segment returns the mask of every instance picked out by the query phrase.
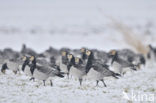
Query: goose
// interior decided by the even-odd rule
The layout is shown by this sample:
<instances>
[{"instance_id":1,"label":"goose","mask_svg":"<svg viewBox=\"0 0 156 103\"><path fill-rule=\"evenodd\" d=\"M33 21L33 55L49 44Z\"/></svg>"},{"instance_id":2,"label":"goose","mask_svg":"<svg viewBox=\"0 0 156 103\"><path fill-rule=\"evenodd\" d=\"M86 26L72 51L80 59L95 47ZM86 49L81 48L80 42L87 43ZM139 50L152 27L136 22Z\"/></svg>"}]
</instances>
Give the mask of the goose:
<instances>
[{"instance_id":1,"label":"goose","mask_svg":"<svg viewBox=\"0 0 156 103\"><path fill-rule=\"evenodd\" d=\"M69 65L67 54L68 56L68 52L66 51L62 51L61 55L60 64L59 63L61 71L67 74L68 80L69 78L69 68L68 63Z\"/></svg>"},{"instance_id":2,"label":"goose","mask_svg":"<svg viewBox=\"0 0 156 103\"><path fill-rule=\"evenodd\" d=\"M123 75L129 70L136 70L136 66L129 62L123 59L118 56L118 52L116 50L112 50L109 52L110 56L112 56L111 66L114 68L115 72L119 73L119 74Z\"/></svg>"},{"instance_id":3,"label":"goose","mask_svg":"<svg viewBox=\"0 0 156 103\"><path fill-rule=\"evenodd\" d=\"M117 77L121 75L119 74L114 72L110 70L109 71L109 66L105 64L101 63L101 61L94 59L94 55L92 51L88 50L87 49L86 54L88 57L88 62L86 66L87 74L88 77L92 79L96 80L96 86L98 86L99 81L103 81L102 82L105 88L107 86L104 81L104 77L108 77L111 76L117 79L119 78Z\"/></svg>"},{"instance_id":4,"label":"goose","mask_svg":"<svg viewBox=\"0 0 156 103\"><path fill-rule=\"evenodd\" d=\"M67 66L70 66L70 75L74 76L74 77L79 79L80 85L81 87L83 78L87 73L86 72L86 67L85 69L86 65L84 65L81 59L77 57L75 57L71 54L68 54L69 65Z\"/></svg>"},{"instance_id":5,"label":"goose","mask_svg":"<svg viewBox=\"0 0 156 103\"><path fill-rule=\"evenodd\" d=\"M38 63L36 63L36 58L33 56L31 56L29 60L31 61L31 64L30 69L32 74L35 79L42 80L44 84L45 87L45 82L48 78L57 76L58 77L62 78L65 77L61 74L64 74L58 70L59 69L53 68L47 65L43 65ZM53 85L53 83L51 79L50 78L50 83L52 87Z\"/></svg>"},{"instance_id":6,"label":"goose","mask_svg":"<svg viewBox=\"0 0 156 103\"><path fill-rule=\"evenodd\" d=\"M28 56L24 56L22 60L24 61L24 62L21 69L22 69L22 70L27 76L32 77L29 79L34 81L35 79L32 74L32 70L29 68L31 68L30 59L29 61L30 57Z\"/></svg>"}]
</instances>

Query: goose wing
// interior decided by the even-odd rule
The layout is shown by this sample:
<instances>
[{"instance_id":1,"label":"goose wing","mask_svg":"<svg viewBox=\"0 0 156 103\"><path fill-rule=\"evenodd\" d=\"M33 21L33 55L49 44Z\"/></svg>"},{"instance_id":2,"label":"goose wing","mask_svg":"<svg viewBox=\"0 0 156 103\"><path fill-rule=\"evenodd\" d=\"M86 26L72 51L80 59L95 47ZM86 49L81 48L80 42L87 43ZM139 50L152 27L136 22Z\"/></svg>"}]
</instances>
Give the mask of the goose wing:
<instances>
[{"instance_id":1,"label":"goose wing","mask_svg":"<svg viewBox=\"0 0 156 103\"><path fill-rule=\"evenodd\" d=\"M38 66L37 64L36 68L39 72L46 73L47 74L51 72L52 70L49 68L45 66Z\"/></svg>"}]
</instances>

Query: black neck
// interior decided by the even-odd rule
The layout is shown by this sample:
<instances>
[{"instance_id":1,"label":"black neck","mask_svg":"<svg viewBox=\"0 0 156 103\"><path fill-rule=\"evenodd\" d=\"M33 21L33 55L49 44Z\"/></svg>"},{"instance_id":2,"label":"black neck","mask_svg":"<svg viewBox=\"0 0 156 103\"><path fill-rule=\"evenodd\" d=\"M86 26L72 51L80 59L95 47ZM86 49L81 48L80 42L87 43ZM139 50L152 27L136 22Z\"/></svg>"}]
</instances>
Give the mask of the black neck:
<instances>
[{"instance_id":1,"label":"black neck","mask_svg":"<svg viewBox=\"0 0 156 103\"><path fill-rule=\"evenodd\" d=\"M118 59L118 54L116 53L113 57L111 62L111 66L114 62L115 61Z\"/></svg>"},{"instance_id":2,"label":"black neck","mask_svg":"<svg viewBox=\"0 0 156 103\"><path fill-rule=\"evenodd\" d=\"M90 55L88 58L87 64L86 67L86 73L88 73L92 66L92 63L94 59L94 55L92 51Z\"/></svg>"},{"instance_id":3,"label":"black neck","mask_svg":"<svg viewBox=\"0 0 156 103\"><path fill-rule=\"evenodd\" d=\"M73 65L75 65L75 58L74 55L70 61L70 64Z\"/></svg>"},{"instance_id":4,"label":"black neck","mask_svg":"<svg viewBox=\"0 0 156 103\"><path fill-rule=\"evenodd\" d=\"M36 68L36 57L32 62L32 64L30 66L30 70L32 74L33 74L33 73Z\"/></svg>"},{"instance_id":5,"label":"black neck","mask_svg":"<svg viewBox=\"0 0 156 103\"><path fill-rule=\"evenodd\" d=\"M27 64L28 65L29 64L29 60L28 59L23 63L22 67L22 71L24 71Z\"/></svg>"},{"instance_id":6,"label":"black neck","mask_svg":"<svg viewBox=\"0 0 156 103\"><path fill-rule=\"evenodd\" d=\"M87 55L84 53L82 53L81 56L82 60L86 60L87 59Z\"/></svg>"}]
</instances>

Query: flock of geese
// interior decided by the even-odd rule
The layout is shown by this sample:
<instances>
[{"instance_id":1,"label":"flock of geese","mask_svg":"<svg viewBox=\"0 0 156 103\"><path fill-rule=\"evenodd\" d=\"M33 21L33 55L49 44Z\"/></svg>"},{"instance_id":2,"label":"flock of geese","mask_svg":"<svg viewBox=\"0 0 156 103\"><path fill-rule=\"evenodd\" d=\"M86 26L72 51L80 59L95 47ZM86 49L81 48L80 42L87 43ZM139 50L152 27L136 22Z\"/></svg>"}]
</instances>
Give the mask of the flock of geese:
<instances>
[{"instance_id":1,"label":"flock of geese","mask_svg":"<svg viewBox=\"0 0 156 103\"><path fill-rule=\"evenodd\" d=\"M79 82L81 86L83 81L85 78L89 79L95 80L97 87L100 80L103 84L105 88L107 86L104 81L105 76L106 77L112 77L117 79L121 77L128 72L137 71L141 66L145 66L146 62L146 61L150 59L155 60L156 56L156 48L155 48L150 45L149 46L149 51L146 57L142 54L138 54L129 49L115 50L111 50L108 52L102 51L95 49L89 49L84 47L80 49L75 49L63 48L59 50L55 49L51 47L47 50L42 53L39 54L30 48L27 48L26 45L23 45L22 50L19 52L13 50L9 48L2 50L0 50L0 65L2 74L5 74L6 70L10 70L14 72L16 74L19 72L24 72L24 74L30 77L30 80L42 80L45 87L45 84L46 80L50 80L51 87L52 85L53 87L52 77L58 77L63 78L66 76L69 80L70 78L69 77L76 78L80 81Z\"/></svg>"}]
</instances>

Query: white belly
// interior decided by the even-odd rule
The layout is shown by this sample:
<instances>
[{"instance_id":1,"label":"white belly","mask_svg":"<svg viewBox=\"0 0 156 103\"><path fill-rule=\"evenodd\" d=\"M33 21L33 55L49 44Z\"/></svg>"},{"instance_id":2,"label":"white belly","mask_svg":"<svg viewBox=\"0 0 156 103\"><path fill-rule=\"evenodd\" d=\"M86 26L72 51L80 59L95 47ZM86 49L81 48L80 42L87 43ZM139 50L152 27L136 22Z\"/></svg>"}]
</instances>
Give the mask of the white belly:
<instances>
[{"instance_id":1,"label":"white belly","mask_svg":"<svg viewBox=\"0 0 156 103\"><path fill-rule=\"evenodd\" d=\"M19 65L18 67L21 72L22 69L22 65Z\"/></svg>"},{"instance_id":2,"label":"white belly","mask_svg":"<svg viewBox=\"0 0 156 103\"><path fill-rule=\"evenodd\" d=\"M26 66L24 72L26 75L32 77L32 72L31 74L30 67L28 66Z\"/></svg>"},{"instance_id":3,"label":"white belly","mask_svg":"<svg viewBox=\"0 0 156 103\"><path fill-rule=\"evenodd\" d=\"M85 72L83 71L81 71L72 66L70 70L70 75L75 76L73 77L80 78L81 79L85 74Z\"/></svg>"},{"instance_id":4,"label":"white belly","mask_svg":"<svg viewBox=\"0 0 156 103\"><path fill-rule=\"evenodd\" d=\"M121 74L122 72L123 67L122 69L121 66L119 63L115 62L114 62L112 66L113 67L113 71L116 73L117 73Z\"/></svg>"},{"instance_id":5,"label":"white belly","mask_svg":"<svg viewBox=\"0 0 156 103\"><path fill-rule=\"evenodd\" d=\"M61 71L65 73L69 73L68 72L67 66L61 63L60 66Z\"/></svg>"},{"instance_id":6,"label":"white belly","mask_svg":"<svg viewBox=\"0 0 156 103\"><path fill-rule=\"evenodd\" d=\"M129 68L131 67L126 67L128 68L123 68L122 71L122 75L124 73L125 74L127 72L131 71L132 73L133 70Z\"/></svg>"},{"instance_id":7,"label":"white belly","mask_svg":"<svg viewBox=\"0 0 156 103\"><path fill-rule=\"evenodd\" d=\"M45 80L49 78L49 75L45 75L47 74L41 72L36 69L35 68L33 75L34 78L40 80Z\"/></svg>"},{"instance_id":8,"label":"white belly","mask_svg":"<svg viewBox=\"0 0 156 103\"><path fill-rule=\"evenodd\" d=\"M114 70L112 70L116 73L118 73L122 75L127 72L133 70L129 68L131 67L127 67L125 68L121 67L121 65L115 62L114 62L113 66Z\"/></svg>"},{"instance_id":9,"label":"white belly","mask_svg":"<svg viewBox=\"0 0 156 103\"><path fill-rule=\"evenodd\" d=\"M99 80L104 78L104 75L101 73L96 71L92 68L91 68L87 75L87 77L88 79Z\"/></svg>"}]
</instances>

